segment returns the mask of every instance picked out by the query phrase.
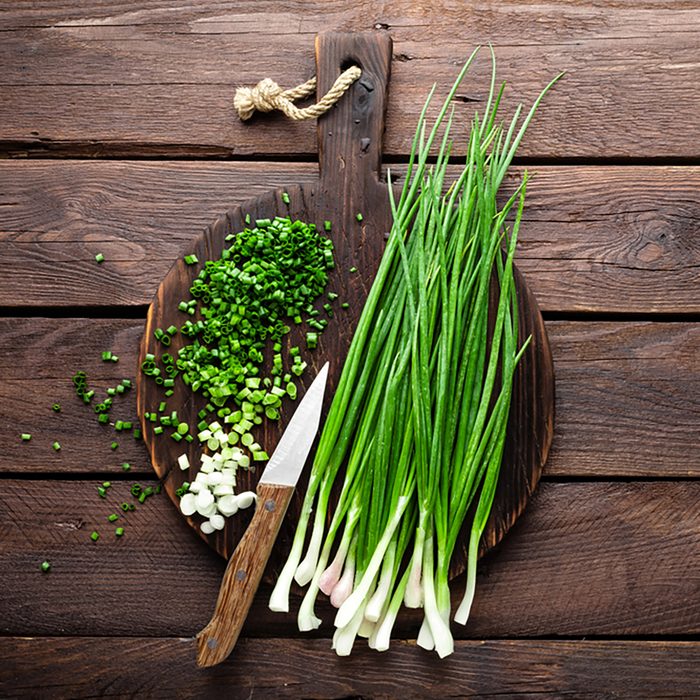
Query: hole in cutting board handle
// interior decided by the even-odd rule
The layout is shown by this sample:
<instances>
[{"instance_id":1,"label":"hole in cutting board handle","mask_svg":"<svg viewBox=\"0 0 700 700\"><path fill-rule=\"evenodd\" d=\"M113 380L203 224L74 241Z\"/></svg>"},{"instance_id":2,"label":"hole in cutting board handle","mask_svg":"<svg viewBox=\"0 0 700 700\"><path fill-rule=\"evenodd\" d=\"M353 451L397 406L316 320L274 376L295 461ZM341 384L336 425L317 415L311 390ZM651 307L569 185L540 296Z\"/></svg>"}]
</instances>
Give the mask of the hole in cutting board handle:
<instances>
[{"instance_id":1,"label":"hole in cutting board handle","mask_svg":"<svg viewBox=\"0 0 700 700\"><path fill-rule=\"evenodd\" d=\"M361 62L354 58L348 57L343 59L340 65L340 72L343 72L354 66L356 66L363 70L363 66L362 66Z\"/></svg>"}]
</instances>

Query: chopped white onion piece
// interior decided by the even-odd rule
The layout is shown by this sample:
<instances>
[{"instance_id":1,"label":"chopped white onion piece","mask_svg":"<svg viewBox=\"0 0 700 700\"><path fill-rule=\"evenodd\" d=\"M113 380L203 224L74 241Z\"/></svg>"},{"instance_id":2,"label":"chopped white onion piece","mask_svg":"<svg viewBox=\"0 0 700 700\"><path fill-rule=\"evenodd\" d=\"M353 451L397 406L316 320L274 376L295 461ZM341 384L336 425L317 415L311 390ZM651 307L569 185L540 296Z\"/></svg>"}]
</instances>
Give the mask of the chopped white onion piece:
<instances>
[{"instance_id":1,"label":"chopped white onion piece","mask_svg":"<svg viewBox=\"0 0 700 700\"><path fill-rule=\"evenodd\" d=\"M205 474L211 473L211 472L215 470L215 466L211 461L210 463L204 464L201 466L200 471Z\"/></svg>"},{"instance_id":2,"label":"chopped white onion piece","mask_svg":"<svg viewBox=\"0 0 700 700\"><path fill-rule=\"evenodd\" d=\"M221 471L222 477L222 484L234 486L236 482L235 472L233 469L225 468Z\"/></svg>"},{"instance_id":3,"label":"chopped white onion piece","mask_svg":"<svg viewBox=\"0 0 700 700\"><path fill-rule=\"evenodd\" d=\"M217 504L218 509L221 514L225 516L229 516L235 514L238 510L237 497L233 495L225 495L218 499Z\"/></svg>"},{"instance_id":4,"label":"chopped white onion piece","mask_svg":"<svg viewBox=\"0 0 700 700\"><path fill-rule=\"evenodd\" d=\"M217 512L217 507L214 502L205 508L198 509L197 512L203 517L208 518L213 514Z\"/></svg>"},{"instance_id":5,"label":"chopped white onion piece","mask_svg":"<svg viewBox=\"0 0 700 700\"><path fill-rule=\"evenodd\" d=\"M196 504L197 510L204 509L210 506L214 501L213 495L207 488L203 488L196 496Z\"/></svg>"},{"instance_id":6,"label":"chopped white onion piece","mask_svg":"<svg viewBox=\"0 0 700 700\"><path fill-rule=\"evenodd\" d=\"M216 485L222 483L222 474L217 471L208 474L208 483L211 485Z\"/></svg>"},{"instance_id":7,"label":"chopped white onion piece","mask_svg":"<svg viewBox=\"0 0 700 700\"><path fill-rule=\"evenodd\" d=\"M194 514L196 510L195 495L191 493L187 493L180 499L180 508L182 513L186 516L190 516Z\"/></svg>"},{"instance_id":8,"label":"chopped white onion piece","mask_svg":"<svg viewBox=\"0 0 700 700\"><path fill-rule=\"evenodd\" d=\"M194 482L191 483L188 489L190 493L194 494L198 494L205 486L201 479L197 478Z\"/></svg>"},{"instance_id":9,"label":"chopped white onion piece","mask_svg":"<svg viewBox=\"0 0 700 700\"><path fill-rule=\"evenodd\" d=\"M187 454L183 453L178 458L178 463L182 471L183 470L187 470L190 466L189 460Z\"/></svg>"},{"instance_id":10,"label":"chopped white onion piece","mask_svg":"<svg viewBox=\"0 0 700 700\"><path fill-rule=\"evenodd\" d=\"M201 531L206 534L208 535L213 533L214 532L214 528L213 527L209 521L204 521L200 526Z\"/></svg>"},{"instance_id":11,"label":"chopped white onion piece","mask_svg":"<svg viewBox=\"0 0 700 700\"><path fill-rule=\"evenodd\" d=\"M237 503L238 508L243 509L247 508L255 502L257 498L257 494L251 491L247 491L240 494L236 497Z\"/></svg>"},{"instance_id":12,"label":"chopped white onion piece","mask_svg":"<svg viewBox=\"0 0 700 700\"><path fill-rule=\"evenodd\" d=\"M217 513L214 514L209 517L209 522L215 530L222 530L225 525L225 520L223 516Z\"/></svg>"},{"instance_id":13,"label":"chopped white onion piece","mask_svg":"<svg viewBox=\"0 0 700 700\"><path fill-rule=\"evenodd\" d=\"M216 497L227 495L231 495L234 493L232 485L223 484L219 484L214 486L213 493Z\"/></svg>"},{"instance_id":14,"label":"chopped white onion piece","mask_svg":"<svg viewBox=\"0 0 700 700\"><path fill-rule=\"evenodd\" d=\"M208 440L211 436L212 434L210 430L204 430L198 433L198 438L200 442L204 442Z\"/></svg>"}]
</instances>

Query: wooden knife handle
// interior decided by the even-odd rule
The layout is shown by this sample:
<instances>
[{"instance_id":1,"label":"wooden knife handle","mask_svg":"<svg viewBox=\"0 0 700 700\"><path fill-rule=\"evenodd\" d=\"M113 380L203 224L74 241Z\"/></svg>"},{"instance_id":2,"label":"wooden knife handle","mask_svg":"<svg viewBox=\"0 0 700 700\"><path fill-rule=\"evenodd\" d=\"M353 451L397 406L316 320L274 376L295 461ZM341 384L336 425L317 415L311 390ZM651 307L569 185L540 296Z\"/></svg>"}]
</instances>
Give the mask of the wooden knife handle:
<instances>
[{"instance_id":1,"label":"wooden knife handle","mask_svg":"<svg viewBox=\"0 0 700 700\"><path fill-rule=\"evenodd\" d=\"M237 640L250 608L295 487L261 483L257 487L258 500L255 513L251 522L230 558L224 575L214 613L209 623L197 636L198 647L197 666L204 667L216 665L228 657Z\"/></svg>"}]
</instances>

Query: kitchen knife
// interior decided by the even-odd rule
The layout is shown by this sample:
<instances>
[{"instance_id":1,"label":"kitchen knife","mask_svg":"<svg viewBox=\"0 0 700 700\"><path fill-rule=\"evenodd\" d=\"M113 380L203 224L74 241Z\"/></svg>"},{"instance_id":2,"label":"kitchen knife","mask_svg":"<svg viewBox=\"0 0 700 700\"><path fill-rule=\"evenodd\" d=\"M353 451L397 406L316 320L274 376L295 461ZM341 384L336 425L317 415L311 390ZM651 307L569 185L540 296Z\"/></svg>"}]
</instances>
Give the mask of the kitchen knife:
<instances>
[{"instance_id":1,"label":"kitchen knife","mask_svg":"<svg viewBox=\"0 0 700 700\"><path fill-rule=\"evenodd\" d=\"M204 667L216 665L228 657L237 640L256 592L289 503L318 429L328 372L328 362L326 362L308 389L288 424L258 483L256 509L251 522L230 558L223 578L213 617L208 624L197 636L198 649L197 666Z\"/></svg>"}]
</instances>

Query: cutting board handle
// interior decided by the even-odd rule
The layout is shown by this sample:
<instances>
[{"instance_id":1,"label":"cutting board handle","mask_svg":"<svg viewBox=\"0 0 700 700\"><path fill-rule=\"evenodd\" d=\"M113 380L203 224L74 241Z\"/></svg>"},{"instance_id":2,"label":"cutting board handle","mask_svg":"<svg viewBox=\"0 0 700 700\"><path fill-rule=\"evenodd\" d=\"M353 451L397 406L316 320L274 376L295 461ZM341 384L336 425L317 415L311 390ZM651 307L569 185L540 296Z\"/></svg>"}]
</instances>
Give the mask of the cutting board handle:
<instances>
[{"instance_id":1,"label":"cutting board handle","mask_svg":"<svg viewBox=\"0 0 700 700\"><path fill-rule=\"evenodd\" d=\"M386 99L391 68L392 40L388 34L381 32L363 32L359 33L325 32L316 37L317 93L319 99L328 91L341 72L352 65L358 65L363 73L331 110L318 119L318 137L320 178L323 188L342 196L353 185L376 182L380 173L382 140L385 124ZM355 207L362 202L354 202Z\"/></svg>"}]
</instances>

